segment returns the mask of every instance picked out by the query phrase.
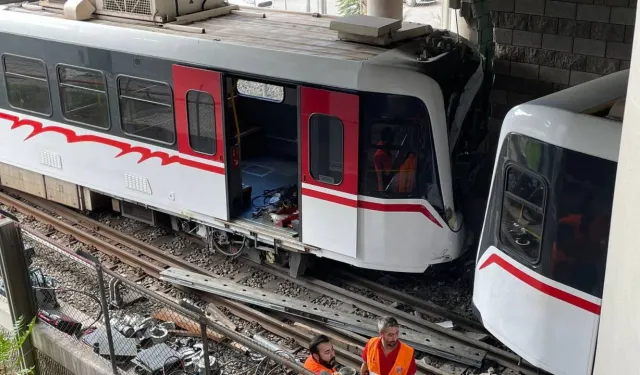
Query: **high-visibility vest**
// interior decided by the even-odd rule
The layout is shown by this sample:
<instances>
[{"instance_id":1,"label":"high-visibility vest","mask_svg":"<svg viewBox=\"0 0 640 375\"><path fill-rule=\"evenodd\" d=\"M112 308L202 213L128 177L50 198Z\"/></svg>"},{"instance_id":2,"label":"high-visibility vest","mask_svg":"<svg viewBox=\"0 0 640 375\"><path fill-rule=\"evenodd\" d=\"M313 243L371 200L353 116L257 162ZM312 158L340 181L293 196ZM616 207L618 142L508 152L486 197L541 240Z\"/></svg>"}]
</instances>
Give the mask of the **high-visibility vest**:
<instances>
[{"instance_id":1,"label":"high-visibility vest","mask_svg":"<svg viewBox=\"0 0 640 375\"><path fill-rule=\"evenodd\" d=\"M337 371L334 369L336 368L330 369L322 365L315 360L312 356L313 355L309 355L305 361L304 364L304 368L312 372L317 375L319 375L321 371L325 371L329 373L330 374L332 374Z\"/></svg>"},{"instance_id":2,"label":"high-visibility vest","mask_svg":"<svg viewBox=\"0 0 640 375\"><path fill-rule=\"evenodd\" d=\"M399 341L400 346L397 358L389 374L380 374L380 362L378 346L381 339L380 337L375 337L370 339L367 345L367 367L370 373L374 373L378 375L407 375L414 356L414 350L409 346Z\"/></svg>"}]
</instances>

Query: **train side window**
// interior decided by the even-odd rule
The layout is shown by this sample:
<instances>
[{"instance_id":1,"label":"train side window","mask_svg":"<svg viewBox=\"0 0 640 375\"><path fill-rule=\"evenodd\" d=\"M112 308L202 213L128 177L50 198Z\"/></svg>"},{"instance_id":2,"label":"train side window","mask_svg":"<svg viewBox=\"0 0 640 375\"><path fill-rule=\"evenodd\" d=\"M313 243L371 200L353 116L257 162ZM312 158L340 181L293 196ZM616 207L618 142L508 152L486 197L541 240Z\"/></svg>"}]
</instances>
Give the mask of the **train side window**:
<instances>
[{"instance_id":1,"label":"train side window","mask_svg":"<svg viewBox=\"0 0 640 375\"><path fill-rule=\"evenodd\" d=\"M540 258L544 212L544 207L546 196L546 186L543 179L514 166L510 166L506 168L504 196L502 205L500 239L505 245L519 256L527 259L534 264Z\"/></svg>"},{"instance_id":2,"label":"train side window","mask_svg":"<svg viewBox=\"0 0 640 375\"><path fill-rule=\"evenodd\" d=\"M313 114L309 120L309 146L310 174L316 180L323 183L334 185L339 185L343 180L343 161L344 157L343 153L344 137L343 132L344 126L341 120L336 117L323 114Z\"/></svg>"},{"instance_id":3,"label":"train side window","mask_svg":"<svg viewBox=\"0 0 640 375\"><path fill-rule=\"evenodd\" d=\"M110 125L109 118L109 109L107 97L107 92L104 74L99 71L60 65L58 68L58 73L60 96L63 117L70 121L79 123L104 129L109 129Z\"/></svg>"},{"instance_id":4,"label":"train side window","mask_svg":"<svg viewBox=\"0 0 640 375\"><path fill-rule=\"evenodd\" d=\"M189 142L190 146L194 151L210 155L214 155L216 151L215 114L214 103L214 98L208 93L197 91L189 91L187 94L187 115L189 127Z\"/></svg>"},{"instance_id":5,"label":"train side window","mask_svg":"<svg viewBox=\"0 0 640 375\"><path fill-rule=\"evenodd\" d=\"M2 62L6 87L8 96L9 104L15 108L48 116L52 115L52 108L49 87L47 69L43 61L35 59L10 55L2 55Z\"/></svg>"},{"instance_id":6,"label":"train side window","mask_svg":"<svg viewBox=\"0 0 640 375\"><path fill-rule=\"evenodd\" d=\"M122 76L118 78L118 88L122 129L128 135L152 140L172 145L175 141L175 126L171 87L165 83L130 77Z\"/></svg>"}]
</instances>

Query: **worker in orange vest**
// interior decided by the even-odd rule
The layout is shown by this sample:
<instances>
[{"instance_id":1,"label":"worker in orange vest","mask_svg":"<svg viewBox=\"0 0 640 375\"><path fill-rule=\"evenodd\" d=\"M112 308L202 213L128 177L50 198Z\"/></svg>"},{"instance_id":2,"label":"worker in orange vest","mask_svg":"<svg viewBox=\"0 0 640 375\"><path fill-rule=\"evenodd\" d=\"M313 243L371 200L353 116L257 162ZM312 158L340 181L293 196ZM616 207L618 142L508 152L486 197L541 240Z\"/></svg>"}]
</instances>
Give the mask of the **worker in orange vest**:
<instances>
[{"instance_id":1,"label":"worker in orange vest","mask_svg":"<svg viewBox=\"0 0 640 375\"><path fill-rule=\"evenodd\" d=\"M314 337L310 344L309 348L310 354L304 362L304 368L312 372L316 375L333 375L336 371L335 367L336 365L335 352L332 344L329 338L324 335L319 335Z\"/></svg>"},{"instance_id":2,"label":"worker in orange vest","mask_svg":"<svg viewBox=\"0 0 640 375\"><path fill-rule=\"evenodd\" d=\"M363 362L360 372L361 375L414 375L417 371L414 356L414 349L407 345L399 341L399 325L396 319L392 317L385 317L378 322L379 336L370 339L363 350L362 358Z\"/></svg>"}]
</instances>

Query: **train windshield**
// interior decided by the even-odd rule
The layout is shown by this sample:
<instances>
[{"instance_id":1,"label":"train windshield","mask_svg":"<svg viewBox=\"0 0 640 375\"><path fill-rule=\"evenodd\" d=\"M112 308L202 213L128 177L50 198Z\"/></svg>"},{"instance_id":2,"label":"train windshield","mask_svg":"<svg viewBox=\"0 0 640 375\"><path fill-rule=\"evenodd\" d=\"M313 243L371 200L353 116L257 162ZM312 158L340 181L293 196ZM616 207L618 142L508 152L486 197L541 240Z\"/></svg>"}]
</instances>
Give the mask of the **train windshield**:
<instances>
[{"instance_id":1,"label":"train windshield","mask_svg":"<svg viewBox=\"0 0 640 375\"><path fill-rule=\"evenodd\" d=\"M583 153L550 145L522 135L510 134L506 140L501 154L503 190L495 189L497 195L501 195L501 202L495 205L501 210L499 222L495 229L495 245L524 264L537 269L542 275L560 283L597 297L601 297L603 284L617 163Z\"/></svg>"},{"instance_id":2,"label":"train windshield","mask_svg":"<svg viewBox=\"0 0 640 375\"><path fill-rule=\"evenodd\" d=\"M360 137L361 141L360 174L360 195L389 199L425 199L443 216L443 206L431 131L431 124L426 107L422 101L414 97L387 94L363 93L361 97L362 124Z\"/></svg>"}]
</instances>

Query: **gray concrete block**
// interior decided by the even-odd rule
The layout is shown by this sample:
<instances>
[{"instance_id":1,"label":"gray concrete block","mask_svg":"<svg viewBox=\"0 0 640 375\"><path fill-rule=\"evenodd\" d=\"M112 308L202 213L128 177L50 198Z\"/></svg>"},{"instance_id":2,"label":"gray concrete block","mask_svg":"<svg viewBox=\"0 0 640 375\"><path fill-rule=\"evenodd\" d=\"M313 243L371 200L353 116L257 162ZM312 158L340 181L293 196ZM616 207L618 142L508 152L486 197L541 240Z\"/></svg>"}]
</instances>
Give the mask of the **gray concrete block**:
<instances>
[{"instance_id":1,"label":"gray concrete block","mask_svg":"<svg viewBox=\"0 0 640 375\"><path fill-rule=\"evenodd\" d=\"M502 60L494 60L493 65L494 73L497 74L506 74L506 75L510 74L510 66L511 62L510 61Z\"/></svg>"},{"instance_id":2,"label":"gray concrete block","mask_svg":"<svg viewBox=\"0 0 640 375\"><path fill-rule=\"evenodd\" d=\"M513 45L519 46L539 48L541 47L542 39L542 33L527 32L529 31L513 30Z\"/></svg>"},{"instance_id":3,"label":"gray concrete block","mask_svg":"<svg viewBox=\"0 0 640 375\"><path fill-rule=\"evenodd\" d=\"M493 30L495 43L504 44L512 44L512 35L513 31L508 29L494 28Z\"/></svg>"},{"instance_id":4,"label":"gray concrete block","mask_svg":"<svg viewBox=\"0 0 640 375\"><path fill-rule=\"evenodd\" d=\"M619 70L620 64L620 60L604 58L589 56L587 59L586 71L590 73L595 73L604 75L608 74L613 73Z\"/></svg>"},{"instance_id":5,"label":"gray concrete block","mask_svg":"<svg viewBox=\"0 0 640 375\"><path fill-rule=\"evenodd\" d=\"M615 42L608 42L606 49L606 57L611 58L623 60L630 60L631 58L632 44L619 43Z\"/></svg>"},{"instance_id":6,"label":"gray concrete block","mask_svg":"<svg viewBox=\"0 0 640 375\"><path fill-rule=\"evenodd\" d=\"M560 18L558 24L558 34L560 35L576 37L585 38L590 38L591 30L591 21L580 21L565 19Z\"/></svg>"},{"instance_id":7,"label":"gray concrete block","mask_svg":"<svg viewBox=\"0 0 640 375\"><path fill-rule=\"evenodd\" d=\"M551 50L555 51L568 52L572 52L574 38L568 36L564 36L549 34L543 34L542 43L542 48Z\"/></svg>"},{"instance_id":8,"label":"gray concrete block","mask_svg":"<svg viewBox=\"0 0 640 375\"><path fill-rule=\"evenodd\" d=\"M545 9L545 15L547 16L563 18L570 19L576 19L576 14L577 4L570 3L561 1L555 1L551 0L547 1Z\"/></svg>"},{"instance_id":9,"label":"gray concrete block","mask_svg":"<svg viewBox=\"0 0 640 375\"><path fill-rule=\"evenodd\" d=\"M511 76L525 78L534 79L538 79L538 75L540 66L535 64L531 64L515 62L511 62Z\"/></svg>"},{"instance_id":10,"label":"gray concrete block","mask_svg":"<svg viewBox=\"0 0 640 375\"><path fill-rule=\"evenodd\" d=\"M502 28L517 30L526 30L527 26L528 16L524 14L504 13L500 13L498 23L499 27Z\"/></svg>"},{"instance_id":11,"label":"gray concrete block","mask_svg":"<svg viewBox=\"0 0 640 375\"><path fill-rule=\"evenodd\" d=\"M528 31L552 34L558 34L558 18L552 17L541 16L531 15L528 19Z\"/></svg>"},{"instance_id":12,"label":"gray concrete block","mask_svg":"<svg viewBox=\"0 0 640 375\"><path fill-rule=\"evenodd\" d=\"M513 0L487 0L487 3L490 10L493 11L514 12L515 1Z\"/></svg>"},{"instance_id":13,"label":"gray concrete block","mask_svg":"<svg viewBox=\"0 0 640 375\"><path fill-rule=\"evenodd\" d=\"M628 7L630 2L629 0L603 0L603 4L606 5L616 7Z\"/></svg>"},{"instance_id":14,"label":"gray concrete block","mask_svg":"<svg viewBox=\"0 0 640 375\"><path fill-rule=\"evenodd\" d=\"M539 80L541 81L554 83L565 84L569 83L570 74L570 70L545 66L541 66L539 72Z\"/></svg>"},{"instance_id":15,"label":"gray concrete block","mask_svg":"<svg viewBox=\"0 0 640 375\"><path fill-rule=\"evenodd\" d=\"M555 58L556 51L546 49L542 49L526 47L519 47L524 49L524 58L522 62L533 64L543 65L548 66L553 66Z\"/></svg>"},{"instance_id":16,"label":"gray concrete block","mask_svg":"<svg viewBox=\"0 0 640 375\"><path fill-rule=\"evenodd\" d=\"M494 57L498 59L521 62L524 60L524 52L525 48L517 46L500 44L495 44Z\"/></svg>"},{"instance_id":17,"label":"gray concrete block","mask_svg":"<svg viewBox=\"0 0 640 375\"><path fill-rule=\"evenodd\" d=\"M629 7L630 1L631 0L601 0L603 1L602 4L605 5L616 7Z\"/></svg>"},{"instance_id":18,"label":"gray concrete block","mask_svg":"<svg viewBox=\"0 0 640 375\"><path fill-rule=\"evenodd\" d=\"M367 16L363 15L353 15L331 20L329 29L350 34L377 37L388 34L391 32L399 30L402 26L402 21L388 18Z\"/></svg>"},{"instance_id":19,"label":"gray concrete block","mask_svg":"<svg viewBox=\"0 0 640 375\"><path fill-rule=\"evenodd\" d=\"M631 25L635 24L636 13L636 9L632 8L623 8L615 7L611 9L610 22L614 24ZM608 21L603 21L606 22Z\"/></svg>"},{"instance_id":20,"label":"gray concrete block","mask_svg":"<svg viewBox=\"0 0 640 375\"><path fill-rule=\"evenodd\" d=\"M559 68L584 71L586 68L586 64L587 56L578 54L567 53L561 52L556 52L554 57L554 61L553 66Z\"/></svg>"},{"instance_id":21,"label":"gray concrete block","mask_svg":"<svg viewBox=\"0 0 640 375\"><path fill-rule=\"evenodd\" d=\"M590 38L592 39L610 41L620 42L624 42L625 36L625 25L620 25L604 23L593 22L592 25Z\"/></svg>"},{"instance_id":22,"label":"gray concrete block","mask_svg":"<svg viewBox=\"0 0 640 375\"><path fill-rule=\"evenodd\" d=\"M538 15L543 15L545 6L545 0L515 0L515 13L527 14Z\"/></svg>"},{"instance_id":23,"label":"gray concrete block","mask_svg":"<svg viewBox=\"0 0 640 375\"><path fill-rule=\"evenodd\" d=\"M605 57L606 43L607 42L595 40L580 38L574 38L573 53L594 56Z\"/></svg>"},{"instance_id":24,"label":"gray concrete block","mask_svg":"<svg viewBox=\"0 0 640 375\"><path fill-rule=\"evenodd\" d=\"M608 22L611 10L611 7L607 6L600 5L578 4L577 9L577 13L576 20L583 20L601 22Z\"/></svg>"},{"instance_id":25,"label":"gray concrete block","mask_svg":"<svg viewBox=\"0 0 640 375\"><path fill-rule=\"evenodd\" d=\"M569 84L572 86L578 85L600 77L601 75L597 74L577 71L571 71Z\"/></svg>"},{"instance_id":26,"label":"gray concrete block","mask_svg":"<svg viewBox=\"0 0 640 375\"><path fill-rule=\"evenodd\" d=\"M624 43L626 43L631 44L633 41L634 30L634 26L626 26L626 29Z\"/></svg>"}]
</instances>

